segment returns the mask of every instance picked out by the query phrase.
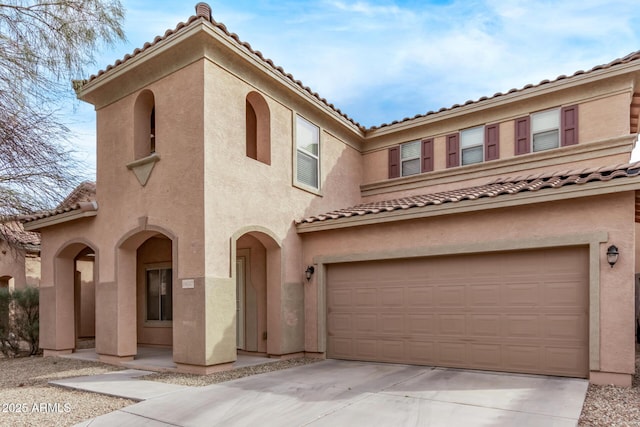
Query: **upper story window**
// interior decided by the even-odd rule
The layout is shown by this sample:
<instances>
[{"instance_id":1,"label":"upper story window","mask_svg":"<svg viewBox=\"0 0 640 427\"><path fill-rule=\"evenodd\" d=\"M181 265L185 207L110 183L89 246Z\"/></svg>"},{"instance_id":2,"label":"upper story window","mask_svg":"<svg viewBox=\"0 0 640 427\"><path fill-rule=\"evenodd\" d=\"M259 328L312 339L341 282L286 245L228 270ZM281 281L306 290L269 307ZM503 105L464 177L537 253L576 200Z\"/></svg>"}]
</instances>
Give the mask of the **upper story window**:
<instances>
[{"instance_id":1,"label":"upper story window","mask_svg":"<svg viewBox=\"0 0 640 427\"><path fill-rule=\"evenodd\" d=\"M574 105L538 112L515 120L515 154L518 155L572 145L578 144L578 105Z\"/></svg>"},{"instance_id":2,"label":"upper story window","mask_svg":"<svg viewBox=\"0 0 640 427\"><path fill-rule=\"evenodd\" d=\"M531 115L531 131L532 151L536 152L559 147L560 112L559 108L551 110L535 113Z\"/></svg>"},{"instance_id":3,"label":"upper story window","mask_svg":"<svg viewBox=\"0 0 640 427\"><path fill-rule=\"evenodd\" d=\"M407 176L420 173L421 171L420 160L421 154L420 141L415 141L400 145L401 171L401 176Z\"/></svg>"},{"instance_id":4,"label":"upper story window","mask_svg":"<svg viewBox=\"0 0 640 427\"><path fill-rule=\"evenodd\" d=\"M270 139L271 134L270 129L270 111L266 101L261 95L256 92L250 92L246 98L246 156L266 164L270 165L271 158Z\"/></svg>"},{"instance_id":5,"label":"upper story window","mask_svg":"<svg viewBox=\"0 0 640 427\"><path fill-rule=\"evenodd\" d=\"M430 138L422 140L409 142L390 148L388 152L388 166L389 178L396 178L402 176L407 176L432 171L434 166L433 163L433 154L434 138Z\"/></svg>"},{"instance_id":6,"label":"upper story window","mask_svg":"<svg viewBox=\"0 0 640 427\"><path fill-rule=\"evenodd\" d=\"M483 162L484 158L484 127L480 126L473 128L464 130L460 132L460 142L461 164L464 165Z\"/></svg>"},{"instance_id":7,"label":"upper story window","mask_svg":"<svg viewBox=\"0 0 640 427\"><path fill-rule=\"evenodd\" d=\"M296 137L296 179L297 183L319 190L319 173L320 143L320 128L297 114L296 119L295 133Z\"/></svg>"}]
</instances>

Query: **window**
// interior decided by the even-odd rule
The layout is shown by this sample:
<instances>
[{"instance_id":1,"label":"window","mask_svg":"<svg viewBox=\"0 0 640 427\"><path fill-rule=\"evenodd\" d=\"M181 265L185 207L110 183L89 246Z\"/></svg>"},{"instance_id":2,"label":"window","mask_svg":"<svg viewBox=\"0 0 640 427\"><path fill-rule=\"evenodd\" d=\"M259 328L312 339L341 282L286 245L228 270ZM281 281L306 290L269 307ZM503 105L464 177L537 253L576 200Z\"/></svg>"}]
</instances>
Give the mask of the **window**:
<instances>
[{"instance_id":1,"label":"window","mask_svg":"<svg viewBox=\"0 0 640 427\"><path fill-rule=\"evenodd\" d=\"M421 173L433 171L434 165L433 159L434 141L433 137L422 140L405 143L388 149L388 178L397 178L401 176L408 176Z\"/></svg>"},{"instance_id":2,"label":"window","mask_svg":"<svg viewBox=\"0 0 640 427\"><path fill-rule=\"evenodd\" d=\"M413 141L415 142L405 143L400 146L401 151L400 155L401 159L401 176L407 176L420 173L421 171L420 161L421 155L421 150L420 141Z\"/></svg>"},{"instance_id":3,"label":"window","mask_svg":"<svg viewBox=\"0 0 640 427\"><path fill-rule=\"evenodd\" d=\"M146 268L146 301L147 307L146 320L151 321L172 321L172 268Z\"/></svg>"},{"instance_id":4,"label":"window","mask_svg":"<svg viewBox=\"0 0 640 427\"><path fill-rule=\"evenodd\" d=\"M578 105L572 105L534 113L529 116L522 117L515 120L515 154L518 155L541 151L578 144Z\"/></svg>"},{"instance_id":5,"label":"window","mask_svg":"<svg viewBox=\"0 0 640 427\"><path fill-rule=\"evenodd\" d=\"M461 164L464 165L483 162L484 158L483 154L484 150L484 127L482 126L460 131Z\"/></svg>"},{"instance_id":6,"label":"window","mask_svg":"<svg viewBox=\"0 0 640 427\"><path fill-rule=\"evenodd\" d=\"M296 178L297 182L314 189L319 189L319 170L320 132L318 127L300 116L296 116Z\"/></svg>"},{"instance_id":7,"label":"window","mask_svg":"<svg viewBox=\"0 0 640 427\"><path fill-rule=\"evenodd\" d=\"M560 109L554 109L537 113L531 115L531 131L532 151L535 152L559 147Z\"/></svg>"}]
</instances>

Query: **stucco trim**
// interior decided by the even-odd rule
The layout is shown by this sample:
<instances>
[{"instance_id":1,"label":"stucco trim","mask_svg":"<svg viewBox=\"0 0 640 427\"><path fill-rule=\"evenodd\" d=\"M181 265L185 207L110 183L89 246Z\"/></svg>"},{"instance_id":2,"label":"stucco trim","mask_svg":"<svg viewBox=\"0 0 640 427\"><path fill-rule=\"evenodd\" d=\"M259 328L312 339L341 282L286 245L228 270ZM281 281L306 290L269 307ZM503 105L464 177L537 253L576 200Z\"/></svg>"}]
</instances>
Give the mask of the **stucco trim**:
<instances>
[{"instance_id":1,"label":"stucco trim","mask_svg":"<svg viewBox=\"0 0 640 427\"><path fill-rule=\"evenodd\" d=\"M27 231L36 231L48 227L84 218L94 217L97 215L97 211L84 211L79 209L68 212L32 221L24 224L24 229Z\"/></svg>"},{"instance_id":2,"label":"stucco trim","mask_svg":"<svg viewBox=\"0 0 640 427\"><path fill-rule=\"evenodd\" d=\"M160 156L157 153L153 153L148 156L137 160L126 165L127 169L131 170L139 181L140 185L145 186L156 163L160 160Z\"/></svg>"},{"instance_id":3,"label":"stucco trim","mask_svg":"<svg viewBox=\"0 0 640 427\"><path fill-rule=\"evenodd\" d=\"M388 260L407 258L417 258L439 256L450 256L466 254L519 250L531 250L558 247L575 246L588 246L589 250L589 366L590 371L600 371L600 245L609 241L608 232L601 232L575 234L537 238L500 240L466 244L446 245L399 249L394 250L334 255L320 255L313 257L313 262L316 266L317 278L318 306L317 327L318 351L326 354L327 314L327 304L326 300L327 282L326 269L328 265L335 263Z\"/></svg>"},{"instance_id":4,"label":"stucco trim","mask_svg":"<svg viewBox=\"0 0 640 427\"><path fill-rule=\"evenodd\" d=\"M361 185L361 195L365 197L399 191L404 191L442 184L452 183L487 177L489 175L515 174L520 175L526 174L526 170L569 164L577 161L599 157L605 157L619 154L630 153L637 135L626 135L624 136L533 153L471 165L467 165L404 177L379 181Z\"/></svg>"},{"instance_id":5,"label":"stucco trim","mask_svg":"<svg viewBox=\"0 0 640 427\"><path fill-rule=\"evenodd\" d=\"M430 205L422 207L414 207L409 209L333 219L308 223L296 224L297 233L314 232L351 227L425 218L452 214L456 214L525 205L529 204L564 200L630 191L640 190L640 176L610 180L571 185L553 189L545 189L534 192L526 192L472 200L465 200L437 205Z\"/></svg>"}]
</instances>

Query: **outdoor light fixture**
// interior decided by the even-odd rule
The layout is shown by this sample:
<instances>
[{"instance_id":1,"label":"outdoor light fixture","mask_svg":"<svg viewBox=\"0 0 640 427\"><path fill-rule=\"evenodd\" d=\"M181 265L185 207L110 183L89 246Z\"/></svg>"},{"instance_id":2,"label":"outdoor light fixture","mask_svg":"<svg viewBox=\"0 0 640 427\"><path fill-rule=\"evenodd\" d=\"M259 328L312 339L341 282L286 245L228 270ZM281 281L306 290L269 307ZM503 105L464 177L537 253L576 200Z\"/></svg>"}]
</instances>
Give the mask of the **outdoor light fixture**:
<instances>
[{"instance_id":1,"label":"outdoor light fixture","mask_svg":"<svg viewBox=\"0 0 640 427\"><path fill-rule=\"evenodd\" d=\"M315 268L311 265L307 267L305 271L305 274L307 281L310 281L311 277L315 271Z\"/></svg>"},{"instance_id":2,"label":"outdoor light fixture","mask_svg":"<svg viewBox=\"0 0 640 427\"><path fill-rule=\"evenodd\" d=\"M619 256L619 252L617 247L614 245L610 245L612 246L609 246L606 253L607 257L607 260L611 267L612 269L614 265L615 265L617 261Z\"/></svg>"}]
</instances>

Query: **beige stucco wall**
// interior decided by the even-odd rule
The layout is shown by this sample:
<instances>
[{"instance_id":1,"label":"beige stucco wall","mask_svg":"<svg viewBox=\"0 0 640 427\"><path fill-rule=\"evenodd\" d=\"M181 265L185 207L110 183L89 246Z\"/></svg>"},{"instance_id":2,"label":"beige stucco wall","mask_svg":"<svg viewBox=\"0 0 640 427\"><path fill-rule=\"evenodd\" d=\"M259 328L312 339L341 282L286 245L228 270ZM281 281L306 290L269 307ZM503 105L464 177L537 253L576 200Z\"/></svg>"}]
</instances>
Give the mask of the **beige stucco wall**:
<instances>
[{"instance_id":1,"label":"beige stucco wall","mask_svg":"<svg viewBox=\"0 0 640 427\"><path fill-rule=\"evenodd\" d=\"M227 70L211 62L207 62L205 74L205 152L205 229L207 256L205 261L207 278L215 290L215 297L211 301L217 313L216 321L228 321L227 327L215 331L210 329L208 339L225 344L217 348L230 355L235 353L235 326L231 321L235 304L235 280L232 276L233 260L229 242L235 232L244 228L267 229L282 246L281 261L282 274L279 284L269 288L267 305L276 308L268 314L268 336L267 351L273 355L303 351L303 271L300 267L300 244L292 220L312 212L334 209L359 202L360 198L358 183L361 179L361 159L357 150L345 144L333 131L334 121L303 104L292 102L277 86L262 81L259 76L252 76L253 86L238 78L248 71L222 57L215 57L216 62L229 66ZM293 130L296 113L301 115L321 128L321 188L318 194L294 186L293 158L295 153ZM260 93L268 103L271 119L271 164L267 165L245 156L245 98L251 90Z\"/></svg>"},{"instance_id":2,"label":"beige stucco wall","mask_svg":"<svg viewBox=\"0 0 640 427\"><path fill-rule=\"evenodd\" d=\"M0 240L0 277L5 277L7 281L12 279L11 285L12 283L14 289L20 289L25 287L27 283L25 264L25 255L24 251L10 247L5 241Z\"/></svg>"},{"instance_id":3,"label":"beige stucco wall","mask_svg":"<svg viewBox=\"0 0 640 427\"><path fill-rule=\"evenodd\" d=\"M620 194L602 196L453 215L303 234L304 263L324 262L336 260L376 259L434 254L453 254L471 251L481 252L497 246L523 249L548 244L552 245L559 240L574 241L601 232L607 233L608 241L599 244L596 269L599 282L599 333L592 331L599 338L599 372L624 374L628 380L634 369L634 286L635 260L634 191ZM323 284L318 282L323 277L320 273L309 286L305 287L305 308L306 312L305 347L306 351L322 351L322 313L326 308L323 301ZM617 245L621 254L618 263L611 269L607 263L605 252L610 243Z\"/></svg>"},{"instance_id":4,"label":"beige stucco wall","mask_svg":"<svg viewBox=\"0 0 640 427\"><path fill-rule=\"evenodd\" d=\"M388 176L388 147L414 140L435 136L434 157L434 170L446 170L446 147L445 136L466 128L495 123L500 123L500 159L514 158L514 119L536 112L556 107L579 104L579 144L587 144L628 135L630 131L629 112L632 93L631 77L623 76L602 82L587 84L578 88L573 87L550 94L544 92L521 101L501 104L477 111L456 115L456 110L425 119L425 123L400 132L386 133L382 130L371 132L366 143L363 158L364 163L363 184L386 180ZM589 167L595 163L583 158L579 163L578 167ZM610 159L615 165L620 157ZM463 166L455 169L462 170L470 166Z\"/></svg>"}]
</instances>

